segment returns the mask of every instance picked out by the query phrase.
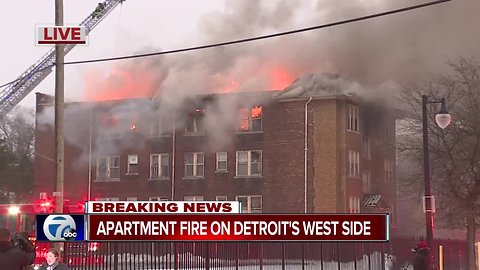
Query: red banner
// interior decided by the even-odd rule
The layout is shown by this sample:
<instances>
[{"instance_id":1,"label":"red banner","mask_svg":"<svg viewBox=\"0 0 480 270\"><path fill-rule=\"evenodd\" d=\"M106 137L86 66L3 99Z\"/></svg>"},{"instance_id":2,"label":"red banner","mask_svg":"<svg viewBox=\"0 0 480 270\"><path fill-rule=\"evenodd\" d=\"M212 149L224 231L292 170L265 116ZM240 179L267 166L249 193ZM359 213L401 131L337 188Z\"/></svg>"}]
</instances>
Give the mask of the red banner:
<instances>
[{"instance_id":1,"label":"red banner","mask_svg":"<svg viewBox=\"0 0 480 270\"><path fill-rule=\"evenodd\" d=\"M316 214L305 215L301 214L194 214L182 215L178 214L162 215L127 215L100 214L88 216L88 235L90 241L389 241L388 220L389 216L385 214L368 215L364 214L332 214L328 215Z\"/></svg>"}]
</instances>

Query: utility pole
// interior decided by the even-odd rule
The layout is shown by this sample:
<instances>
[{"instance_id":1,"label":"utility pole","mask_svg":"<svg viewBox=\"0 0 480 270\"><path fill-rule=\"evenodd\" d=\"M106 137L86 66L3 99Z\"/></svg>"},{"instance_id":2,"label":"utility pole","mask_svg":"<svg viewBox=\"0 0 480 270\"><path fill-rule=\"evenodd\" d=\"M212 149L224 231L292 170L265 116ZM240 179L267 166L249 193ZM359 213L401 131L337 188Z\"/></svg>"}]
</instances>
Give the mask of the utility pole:
<instances>
[{"instance_id":1,"label":"utility pole","mask_svg":"<svg viewBox=\"0 0 480 270\"><path fill-rule=\"evenodd\" d=\"M56 44L55 51L55 126L55 143L56 147L55 151L56 169L55 196L56 194L56 206L55 213L63 213L64 181L64 64L64 45ZM63 0L55 0L55 26L63 26Z\"/></svg>"}]
</instances>

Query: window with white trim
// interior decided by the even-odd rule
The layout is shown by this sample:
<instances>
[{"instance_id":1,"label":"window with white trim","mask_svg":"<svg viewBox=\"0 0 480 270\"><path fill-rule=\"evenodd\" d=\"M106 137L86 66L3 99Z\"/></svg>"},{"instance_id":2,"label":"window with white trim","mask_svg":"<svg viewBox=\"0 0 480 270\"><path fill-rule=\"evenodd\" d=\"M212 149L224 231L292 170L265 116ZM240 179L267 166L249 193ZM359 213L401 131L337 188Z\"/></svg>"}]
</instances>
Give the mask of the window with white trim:
<instances>
[{"instance_id":1,"label":"window with white trim","mask_svg":"<svg viewBox=\"0 0 480 270\"><path fill-rule=\"evenodd\" d=\"M205 132L204 125L204 116L205 110L200 108L198 109L188 115L185 133L203 133Z\"/></svg>"},{"instance_id":2,"label":"window with white trim","mask_svg":"<svg viewBox=\"0 0 480 270\"><path fill-rule=\"evenodd\" d=\"M151 154L150 157L150 179L168 179L170 170L169 165L169 154Z\"/></svg>"},{"instance_id":3,"label":"window with white trim","mask_svg":"<svg viewBox=\"0 0 480 270\"><path fill-rule=\"evenodd\" d=\"M97 181L112 181L119 180L120 174L120 156L116 155L112 156L104 156L98 157L97 162Z\"/></svg>"},{"instance_id":4,"label":"window with white trim","mask_svg":"<svg viewBox=\"0 0 480 270\"><path fill-rule=\"evenodd\" d=\"M152 197L149 197L149 201L169 201L169 197L165 196L156 196Z\"/></svg>"},{"instance_id":5,"label":"window with white trim","mask_svg":"<svg viewBox=\"0 0 480 270\"><path fill-rule=\"evenodd\" d=\"M349 197L349 213L360 213L360 197Z\"/></svg>"},{"instance_id":6,"label":"window with white trim","mask_svg":"<svg viewBox=\"0 0 480 270\"><path fill-rule=\"evenodd\" d=\"M132 155L128 155L127 166L127 174L138 174L138 168L139 164L138 155L134 154L130 154Z\"/></svg>"},{"instance_id":7,"label":"window with white trim","mask_svg":"<svg viewBox=\"0 0 480 270\"><path fill-rule=\"evenodd\" d=\"M216 152L216 171L223 171L223 172L227 171L227 156L228 156L227 152Z\"/></svg>"},{"instance_id":8,"label":"window with white trim","mask_svg":"<svg viewBox=\"0 0 480 270\"><path fill-rule=\"evenodd\" d=\"M371 193L371 172L369 171L364 171L363 174L363 193Z\"/></svg>"},{"instance_id":9,"label":"window with white trim","mask_svg":"<svg viewBox=\"0 0 480 270\"><path fill-rule=\"evenodd\" d=\"M126 201L137 201L137 197L128 197L127 196Z\"/></svg>"},{"instance_id":10,"label":"window with white trim","mask_svg":"<svg viewBox=\"0 0 480 270\"><path fill-rule=\"evenodd\" d=\"M238 111L238 115L239 119L238 120L237 131L240 132L255 132L262 131L262 120L263 108L264 107L256 105L258 106L254 106L245 108L240 108Z\"/></svg>"},{"instance_id":11,"label":"window with white trim","mask_svg":"<svg viewBox=\"0 0 480 270\"><path fill-rule=\"evenodd\" d=\"M262 176L262 150L250 150L248 151L236 151L236 176Z\"/></svg>"},{"instance_id":12,"label":"window with white trim","mask_svg":"<svg viewBox=\"0 0 480 270\"><path fill-rule=\"evenodd\" d=\"M360 175L360 156L359 152L353 151L349 151L348 154L348 176L351 177L359 177Z\"/></svg>"},{"instance_id":13,"label":"window with white trim","mask_svg":"<svg viewBox=\"0 0 480 270\"><path fill-rule=\"evenodd\" d=\"M262 196L260 195L242 195L240 196L236 196L236 201L240 201L241 203L242 213L262 213Z\"/></svg>"},{"instance_id":14,"label":"window with white trim","mask_svg":"<svg viewBox=\"0 0 480 270\"><path fill-rule=\"evenodd\" d=\"M189 196L184 196L184 201L204 201L204 196L193 195L193 196L191 195Z\"/></svg>"},{"instance_id":15,"label":"window with white trim","mask_svg":"<svg viewBox=\"0 0 480 270\"><path fill-rule=\"evenodd\" d=\"M219 195L221 196L216 196L216 201L227 201L227 199L228 201L227 196L223 195Z\"/></svg>"},{"instance_id":16,"label":"window with white trim","mask_svg":"<svg viewBox=\"0 0 480 270\"><path fill-rule=\"evenodd\" d=\"M358 106L349 104L348 106L347 104L348 116L348 123L347 130L357 132L361 131L360 130L359 125L359 108Z\"/></svg>"},{"instance_id":17,"label":"window with white trim","mask_svg":"<svg viewBox=\"0 0 480 270\"><path fill-rule=\"evenodd\" d=\"M185 156L185 177L203 177L204 175L204 153L199 152L196 152L192 153L186 153Z\"/></svg>"},{"instance_id":18,"label":"window with white trim","mask_svg":"<svg viewBox=\"0 0 480 270\"><path fill-rule=\"evenodd\" d=\"M387 159L385 160L384 161L384 178L386 182L390 182L393 181L394 169L394 163L388 159Z\"/></svg>"}]
</instances>

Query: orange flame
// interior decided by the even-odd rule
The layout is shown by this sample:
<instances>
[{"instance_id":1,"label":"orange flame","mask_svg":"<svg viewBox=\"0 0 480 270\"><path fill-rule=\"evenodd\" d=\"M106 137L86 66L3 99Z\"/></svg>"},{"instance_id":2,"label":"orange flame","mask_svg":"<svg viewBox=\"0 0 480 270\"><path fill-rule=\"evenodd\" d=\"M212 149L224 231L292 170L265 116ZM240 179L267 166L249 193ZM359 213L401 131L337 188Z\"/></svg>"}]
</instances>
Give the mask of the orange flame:
<instances>
[{"instance_id":1,"label":"orange flame","mask_svg":"<svg viewBox=\"0 0 480 270\"><path fill-rule=\"evenodd\" d=\"M294 77L288 69L284 67L276 67L271 70L271 89L274 90L281 90L287 87L294 81Z\"/></svg>"},{"instance_id":2,"label":"orange flame","mask_svg":"<svg viewBox=\"0 0 480 270\"><path fill-rule=\"evenodd\" d=\"M120 68L115 68L107 73L101 70L91 70L87 72L86 79L86 84L84 92L86 98L90 101L113 100L139 98L145 98L153 96L155 90L153 86L153 76L144 70L146 69L138 70L133 70L135 69L128 70Z\"/></svg>"}]
</instances>

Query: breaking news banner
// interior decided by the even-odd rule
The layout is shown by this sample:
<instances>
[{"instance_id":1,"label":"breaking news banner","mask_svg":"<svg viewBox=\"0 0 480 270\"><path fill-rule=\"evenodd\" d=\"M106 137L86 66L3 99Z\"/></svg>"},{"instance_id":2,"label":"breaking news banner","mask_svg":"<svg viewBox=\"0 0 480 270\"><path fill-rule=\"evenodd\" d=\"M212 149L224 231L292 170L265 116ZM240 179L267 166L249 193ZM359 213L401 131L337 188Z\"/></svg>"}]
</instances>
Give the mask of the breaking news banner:
<instances>
[{"instance_id":1,"label":"breaking news banner","mask_svg":"<svg viewBox=\"0 0 480 270\"><path fill-rule=\"evenodd\" d=\"M88 201L86 204L86 214L151 214L174 213L180 214L191 213L241 213L241 205L239 201Z\"/></svg>"},{"instance_id":2,"label":"breaking news banner","mask_svg":"<svg viewBox=\"0 0 480 270\"><path fill-rule=\"evenodd\" d=\"M83 215L49 214L51 215L36 215L36 240L39 241L61 242L72 241L85 241L85 216Z\"/></svg>"},{"instance_id":3,"label":"breaking news banner","mask_svg":"<svg viewBox=\"0 0 480 270\"><path fill-rule=\"evenodd\" d=\"M190 214L186 215L170 214L153 215L149 214L121 215L115 214L89 214L88 219L88 241L95 241L340 241L385 242L389 240L389 214L384 214L296 214Z\"/></svg>"}]
</instances>

